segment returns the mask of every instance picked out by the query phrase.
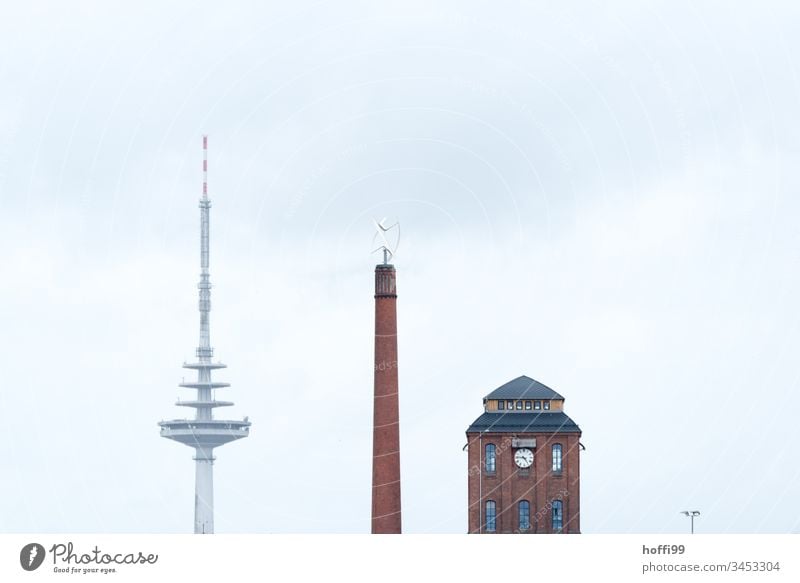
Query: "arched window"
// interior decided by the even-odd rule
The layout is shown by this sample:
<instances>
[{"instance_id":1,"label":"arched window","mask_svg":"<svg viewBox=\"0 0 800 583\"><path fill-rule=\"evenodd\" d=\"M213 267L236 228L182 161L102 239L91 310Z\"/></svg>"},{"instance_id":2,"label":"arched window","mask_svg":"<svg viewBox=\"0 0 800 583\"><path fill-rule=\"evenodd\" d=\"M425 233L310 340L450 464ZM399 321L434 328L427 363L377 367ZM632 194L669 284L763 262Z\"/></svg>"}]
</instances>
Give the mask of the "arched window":
<instances>
[{"instance_id":1,"label":"arched window","mask_svg":"<svg viewBox=\"0 0 800 583\"><path fill-rule=\"evenodd\" d=\"M494 444L487 444L485 447L485 468L486 472L492 474L496 472L496 448Z\"/></svg>"},{"instance_id":2,"label":"arched window","mask_svg":"<svg viewBox=\"0 0 800 583\"><path fill-rule=\"evenodd\" d=\"M518 503L519 515L519 530L526 530L530 529L530 504L528 500L523 500Z\"/></svg>"},{"instance_id":3,"label":"arched window","mask_svg":"<svg viewBox=\"0 0 800 583\"><path fill-rule=\"evenodd\" d=\"M560 531L563 527L563 502L560 500L555 500L552 504L552 528L554 532Z\"/></svg>"},{"instance_id":4,"label":"arched window","mask_svg":"<svg viewBox=\"0 0 800 583\"><path fill-rule=\"evenodd\" d=\"M552 447L552 469L553 473L562 473L562 444L554 444Z\"/></svg>"},{"instance_id":5,"label":"arched window","mask_svg":"<svg viewBox=\"0 0 800 583\"><path fill-rule=\"evenodd\" d=\"M496 504L494 500L490 500L486 502L486 528L487 532L492 532L496 531Z\"/></svg>"}]
</instances>

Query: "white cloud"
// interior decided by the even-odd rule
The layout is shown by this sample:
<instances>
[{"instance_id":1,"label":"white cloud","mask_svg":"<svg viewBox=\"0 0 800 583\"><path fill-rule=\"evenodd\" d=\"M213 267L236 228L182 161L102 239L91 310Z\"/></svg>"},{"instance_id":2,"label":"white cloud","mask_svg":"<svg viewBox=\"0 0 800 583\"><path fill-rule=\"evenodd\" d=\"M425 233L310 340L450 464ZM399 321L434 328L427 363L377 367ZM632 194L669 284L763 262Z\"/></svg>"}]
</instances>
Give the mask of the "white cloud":
<instances>
[{"instance_id":1,"label":"white cloud","mask_svg":"<svg viewBox=\"0 0 800 583\"><path fill-rule=\"evenodd\" d=\"M766 41L775 26L788 46L793 38L782 24L756 19L749 32L761 69L745 52L734 33L697 15L645 11L623 4L585 15L487 12L486 4L439 4L429 9L407 4L390 12L370 7L299 7L280 14L244 4L248 19L226 9L224 18L179 7L144 29L112 34L117 17L50 13L44 22L18 13L17 21L47 45L27 54L25 38L6 34L0 47L14 59L12 107L0 113L0 166L4 206L0 226L5 250L1 350L9 356L2 402L8 435L33 434L24 454L9 438L0 447L14 478L0 484L0 499L24 501L0 506L0 520L9 531L186 531L191 519L191 452L158 438L157 419L185 414L171 404L196 340L197 208L200 132L212 135L212 337L236 406L225 413L254 420L251 438L219 451L216 481L220 531L365 531L368 525L372 302L371 216L399 217L404 227L398 258L405 528L412 532L465 531L464 428L480 413L483 394L520 373L538 378L567 396L567 410L584 428L584 531L683 531L677 512L688 502L703 507L706 532L787 532L799 496L789 435L797 396L794 363L798 247L791 142L797 86L771 63L791 64L781 46ZM75 452L90 452L106 463L74 467ZM755 480L750 471L766 454L773 463ZM766 493L782 502L765 513L759 501ZM304 461L311 450L325 452L313 467ZM697 31L711 26L713 49ZM131 13L148 23L146 6ZM318 496L321 475L329 496Z\"/></svg>"}]
</instances>

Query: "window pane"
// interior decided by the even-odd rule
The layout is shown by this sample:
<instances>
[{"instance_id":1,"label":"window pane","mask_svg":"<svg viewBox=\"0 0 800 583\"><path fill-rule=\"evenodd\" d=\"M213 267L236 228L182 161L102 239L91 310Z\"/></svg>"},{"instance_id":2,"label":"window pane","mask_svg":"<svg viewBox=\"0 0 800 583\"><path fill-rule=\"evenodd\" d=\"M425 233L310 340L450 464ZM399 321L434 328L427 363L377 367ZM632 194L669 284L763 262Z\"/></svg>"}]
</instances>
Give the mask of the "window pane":
<instances>
[{"instance_id":1,"label":"window pane","mask_svg":"<svg viewBox=\"0 0 800 583\"><path fill-rule=\"evenodd\" d=\"M513 408L513 401L509 401L511 400L507 401L507 408L508 410L512 410Z\"/></svg>"},{"instance_id":2,"label":"window pane","mask_svg":"<svg viewBox=\"0 0 800 583\"><path fill-rule=\"evenodd\" d=\"M516 409L521 410L523 406L522 403L522 401L517 401L516 404Z\"/></svg>"},{"instance_id":3,"label":"window pane","mask_svg":"<svg viewBox=\"0 0 800 583\"><path fill-rule=\"evenodd\" d=\"M531 408L531 401L525 401L525 410L530 410Z\"/></svg>"},{"instance_id":4,"label":"window pane","mask_svg":"<svg viewBox=\"0 0 800 583\"><path fill-rule=\"evenodd\" d=\"M496 506L494 501L486 501L486 531L496 531Z\"/></svg>"},{"instance_id":5,"label":"window pane","mask_svg":"<svg viewBox=\"0 0 800 583\"><path fill-rule=\"evenodd\" d=\"M562 448L561 444L554 444L552 447L552 472L562 472Z\"/></svg>"},{"instance_id":6,"label":"window pane","mask_svg":"<svg viewBox=\"0 0 800 583\"><path fill-rule=\"evenodd\" d=\"M550 401L544 401L543 403L543 407L545 410L549 410L550 408Z\"/></svg>"},{"instance_id":7,"label":"window pane","mask_svg":"<svg viewBox=\"0 0 800 583\"><path fill-rule=\"evenodd\" d=\"M485 448L485 468L487 473L494 473L496 470L496 458L495 460L496 449L494 444L487 444Z\"/></svg>"},{"instance_id":8,"label":"window pane","mask_svg":"<svg viewBox=\"0 0 800 583\"><path fill-rule=\"evenodd\" d=\"M505 402L502 400L499 401L498 402L498 410L504 410L504 409Z\"/></svg>"},{"instance_id":9,"label":"window pane","mask_svg":"<svg viewBox=\"0 0 800 583\"><path fill-rule=\"evenodd\" d=\"M536 410L540 410L541 408L541 401L535 401L534 404L534 409Z\"/></svg>"},{"instance_id":10,"label":"window pane","mask_svg":"<svg viewBox=\"0 0 800 583\"><path fill-rule=\"evenodd\" d=\"M562 501L558 500L553 502L552 509L552 526L553 530L561 530L563 527L563 506Z\"/></svg>"},{"instance_id":11,"label":"window pane","mask_svg":"<svg viewBox=\"0 0 800 583\"><path fill-rule=\"evenodd\" d=\"M525 530L530 528L530 503L524 500L519 502L519 526L520 530Z\"/></svg>"}]
</instances>

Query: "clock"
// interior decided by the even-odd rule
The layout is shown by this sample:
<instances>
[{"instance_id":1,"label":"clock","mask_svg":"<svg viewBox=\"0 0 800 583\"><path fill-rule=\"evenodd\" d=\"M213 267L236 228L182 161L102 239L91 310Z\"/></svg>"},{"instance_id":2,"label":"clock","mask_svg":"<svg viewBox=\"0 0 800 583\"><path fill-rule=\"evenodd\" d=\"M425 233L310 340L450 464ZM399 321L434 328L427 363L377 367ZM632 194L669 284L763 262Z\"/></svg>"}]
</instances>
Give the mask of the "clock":
<instances>
[{"instance_id":1,"label":"clock","mask_svg":"<svg viewBox=\"0 0 800 583\"><path fill-rule=\"evenodd\" d=\"M514 457L514 461L518 467L524 469L528 468L532 465L534 457L533 453L530 449L526 448L521 448L516 451Z\"/></svg>"}]
</instances>

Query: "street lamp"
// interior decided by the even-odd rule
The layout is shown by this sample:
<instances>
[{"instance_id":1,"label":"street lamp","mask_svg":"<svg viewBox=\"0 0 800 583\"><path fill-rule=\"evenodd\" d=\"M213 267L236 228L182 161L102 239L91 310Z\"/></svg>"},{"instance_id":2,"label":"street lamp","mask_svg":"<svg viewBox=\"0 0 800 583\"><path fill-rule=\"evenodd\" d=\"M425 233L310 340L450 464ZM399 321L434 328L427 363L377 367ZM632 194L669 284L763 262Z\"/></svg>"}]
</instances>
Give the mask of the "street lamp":
<instances>
[{"instance_id":1,"label":"street lamp","mask_svg":"<svg viewBox=\"0 0 800 583\"><path fill-rule=\"evenodd\" d=\"M691 534L694 534L694 519L701 514L700 511L694 510L692 511L682 511L681 513L688 517L690 517L691 521Z\"/></svg>"}]
</instances>

